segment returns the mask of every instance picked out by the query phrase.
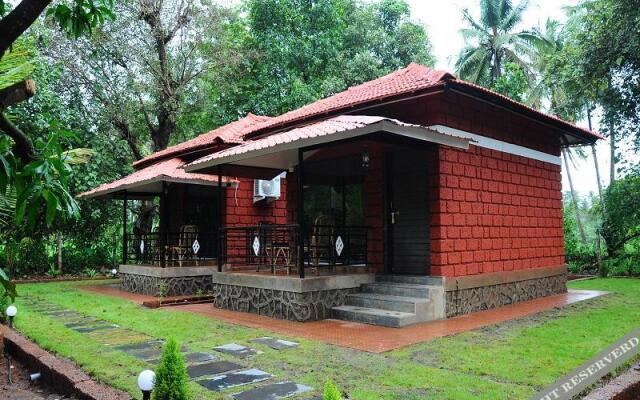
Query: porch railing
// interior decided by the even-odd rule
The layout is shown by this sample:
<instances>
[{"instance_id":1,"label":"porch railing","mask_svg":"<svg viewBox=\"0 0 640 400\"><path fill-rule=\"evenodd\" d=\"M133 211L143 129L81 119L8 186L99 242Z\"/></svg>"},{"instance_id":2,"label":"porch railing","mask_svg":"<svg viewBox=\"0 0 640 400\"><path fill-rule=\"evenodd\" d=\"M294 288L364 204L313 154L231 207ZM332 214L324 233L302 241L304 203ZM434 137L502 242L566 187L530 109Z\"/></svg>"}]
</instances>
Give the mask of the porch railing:
<instances>
[{"instance_id":1,"label":"porch railing","mask_svg":"<svg viewBox=\"0 0 640 400\"><path fill-rule=\"evenodd\" d=\"M257 226L229 227L221 228L220 235L221 262L226 265L227 269L239 269L254 268L258 271L269 269L273 272L284 269L288 273L295 271L304 276L299 269L300 263L299 254L300 229L298 225L261 225ZM302 268L329 268L337 266L367 266L367 244L368 228L364 226L341 226L315 225L303 230L302 235L303 244L302 249Z\"/></svg>"},{"instance_id":2,"label":"porch railing","mask_svg":"<svg viewBox=\"0 0 640 400\"><path fill-rule=\"evenodd\" d=\"M154 233L138 234L129 233L125 235L126 250L124 254L123 264L139 264L165 266L196 266L205 264L216 265L218 241L218 233L182 232L152 232Z\"/></svg>"}]
</instances>

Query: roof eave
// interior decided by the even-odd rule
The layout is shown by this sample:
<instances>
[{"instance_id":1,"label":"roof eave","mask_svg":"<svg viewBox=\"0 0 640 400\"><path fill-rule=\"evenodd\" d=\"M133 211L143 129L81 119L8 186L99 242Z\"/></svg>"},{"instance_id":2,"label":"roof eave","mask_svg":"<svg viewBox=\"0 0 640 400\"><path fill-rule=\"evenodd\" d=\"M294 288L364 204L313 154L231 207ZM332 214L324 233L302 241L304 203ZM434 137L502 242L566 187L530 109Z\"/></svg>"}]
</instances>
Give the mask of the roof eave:
<instances>
[{"instance_id":1,"label":"roof eave","mask_svg":"<svg viewBox=\"0 0 640 400\"><path fill-rule=\"evenodd\" d=\"M534 120L539 123L544 123L562 131L582 142L573 144L574 145L592 144L603 138L601 135L573 125L560 119L556 119L542 112L531 110L518 102L488 91L481 90L463 82L457 81L448 81L445 90L452 90L461 94L489 102L497 106L505 108L515 113L524 115Z\"/></svg>"}]
</instances>

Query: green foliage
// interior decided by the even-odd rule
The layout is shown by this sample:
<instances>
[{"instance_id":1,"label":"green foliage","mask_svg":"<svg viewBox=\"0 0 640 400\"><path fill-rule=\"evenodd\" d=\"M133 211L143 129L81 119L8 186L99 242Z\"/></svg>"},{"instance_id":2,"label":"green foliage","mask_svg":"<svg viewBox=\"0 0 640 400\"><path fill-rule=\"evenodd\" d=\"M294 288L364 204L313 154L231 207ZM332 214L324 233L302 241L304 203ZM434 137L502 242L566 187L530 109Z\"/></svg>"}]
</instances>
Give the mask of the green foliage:
<instances>
[{"instance_id":1,"label":"green foliage","mask_svg":"<svg viewBox=\"0 0 640 400\"><path fill-rule=\"evenodd\" d=\"M14 283L10 279L6 272L0 267L0 299L9 299L12 303L17 295L16 287Z\"/></svg>"},{"instance_id":2,"label":"green foliage","mask_svg":"<svg viewBox=\"0 0 640 400\"><path fill-rule=\"evenodd\" d=\"M170 338L165 342L163 353L156 371L156 376L153 394L153 400L186 400L191 399L188 389L188 377L184 358L180 352L180 348L177 342L174 338Z\"/></svg>"},{"instance_id":3,"label":"green foliage","mask_svg":"<svg viewBox=\"0 0 640 400\"><path fill-rule=\"evenodd\" d=\"M497 78L493 84L492 89L493 90L506 96L514 100L521 102L524 100L524 96L529 88L529 83L525 74L520 66L513 62L507 62L504 67L504 71L499 78Z\"/></svg>"},{"instance_id":4,"label":"green foliage","mask_svg":"<svg viewBox=\"0 0 640 400\"><path fill-rule=\"evenodd\" d=\"M476 20L467 8L463 12L463 18L468 27L460 30L465 40L465 47L461 50L456 63L456 71L460 77L487 87L492 87L504 72L505 62L516 64L528 77L530 74L528 61L535 47L540 41L539 37L533 32L513 32L515 28L522 20L524 12L528 4L525 0L514 6L510 0L480 0L480 19Z\"/></svg>"},{"instance_id":5,"label":"green foliage","mask_svg":"<svg viewBox=\"0 0 640 400\"><path fill-rule=\"evenodd\" d=\"M47 16L51 17L58 23L61 30L74 38L78 38L84 34L91 33L98 25L103 23L107 20L113 20L115 16L112 10L113 6L113 0L74 0L69 3L63 2L51 6L47 11Z\"/></svg>"},{"instance_id":6,"label":"green foliage","mask_svg":"<svg viewBox=\"0 0 640 400\"><path fill-rule=\"evenodd\" d=\"M96 269L90 268L86 268L83 270L83 274L86 276L91 278L96 276L98 275L98 271Z\"/></svg>"},{"instance_id":7,"label":"green foliage","mask_svg":"<svg viewBox=\"0 0 640 400\"><path fill-rule=\"evenodd\" d=\"M17 40L14 44L11 49L0 58L0 89L3 89L28 78L32 73L34 68L31 62L30 62L33 56L34 48L32 41L24 40Z\"/></svg>"},{"instance_id":8,"label":"green foliage","mask_svg":"<svg viewBox=\"0 0 640 400\"><path fill-rule=\"evenodd\" d=\"M342 396L339 390L331 380L327 380L325 384L324 389L323 396L322 400L342 400Z\"/></svg>"},{"instance_id":9,"label":"green foliage","mask_svg":"<svg viewBox=\"0 0 640 400\"><path fill-rule=\"evenodd\" d=\"M53 263L49 267L48 271L46 272L46 276L50 278L55 278L59 276L60 276L60 272Z\"/></svg>"},{"instance_id":10,"label":"green foliage","mask_svg":"<svg viewBox=\"0 0 640 400\"><path fill-rule=\"evenodd\" d=\"M226 62L219 68L206 74L199 84L203 99L198 101L205 106L197 117L192 115L180 125L197 125L208 128L229 122L248 112L265 115L277 115L403 67L412 61L433 66L434 61L428 36L423 26L412 21L407 3L401 0L391 0L362 3L355 0L323 0L311 2L304 0L248 0L246 4L246 18L239 17L228 24L222 41L226 50L221 52L219 47L212 47L209 57L215 58L224 53Z\"/></svg>"},{"instance_id":11,"label":"green foliage","mask_svg":"<svg viewBox=\"0 0 640 400\"><path fill-rule=\"evenodd\" d=\"M608 252L611 257L616 257L624 250L624 246L632 240L640 237L640 174L631 174L615 182L608 187L604 194L606 210L603 214L603 219L601 231L602 235L606 242Z\"/></svg>"}]
</instances>

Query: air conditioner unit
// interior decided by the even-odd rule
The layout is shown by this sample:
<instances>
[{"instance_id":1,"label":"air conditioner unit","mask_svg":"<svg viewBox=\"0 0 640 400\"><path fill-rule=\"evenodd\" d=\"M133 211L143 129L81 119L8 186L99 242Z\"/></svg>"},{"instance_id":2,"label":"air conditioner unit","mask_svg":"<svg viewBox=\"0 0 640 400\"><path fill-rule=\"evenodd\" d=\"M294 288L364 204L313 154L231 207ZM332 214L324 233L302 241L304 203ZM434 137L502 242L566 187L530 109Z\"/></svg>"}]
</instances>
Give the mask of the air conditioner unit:
<instances>
[{"instance_id":1,"label":"air conditioner unit","mask_svg":"<svg viewBox=\"0 0 640 400\"><path fill-rule=\"evenodd\" d=\"M263 200L272 201L280 197L281 188L280 183L281 177L280 175L271 180L262 180L258 179L254 180L254 185L253 202L255 203Z\"/></svg>"}]
</instances>

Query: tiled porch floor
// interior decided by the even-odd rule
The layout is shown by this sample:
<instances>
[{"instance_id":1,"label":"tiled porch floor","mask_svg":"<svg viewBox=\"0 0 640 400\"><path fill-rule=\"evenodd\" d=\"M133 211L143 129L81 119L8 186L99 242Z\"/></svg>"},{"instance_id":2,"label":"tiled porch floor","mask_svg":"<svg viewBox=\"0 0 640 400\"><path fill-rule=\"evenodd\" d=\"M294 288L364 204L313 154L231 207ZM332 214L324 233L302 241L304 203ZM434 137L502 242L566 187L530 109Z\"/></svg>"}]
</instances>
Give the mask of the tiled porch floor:
<instances>
[{"instance_id":1,"label":"tiled porch floor","mask_svg":"<svg viewBox=\"0 0 640 400\"><path fill-rule=\"evenodd\" d=\"M380 353L445 336L451 335L527 316L547 310L598 297L608 293L600 291L570 290L565 294L557 295L514 304L495 309L470 314L445 320L423 323L403 328L390 328L330 319L321 321L302 323L274 319L253 314L217 309L210 304L198 304L168 307L164 309L179 312L190 312L235 324L253 328L259 328L286 335L320 341L369 352ZM82 286L86 290L101 294L120 297L140 304L144 301L155 298L124 292L112 285Z\"/></svg>"}]
</instances>

